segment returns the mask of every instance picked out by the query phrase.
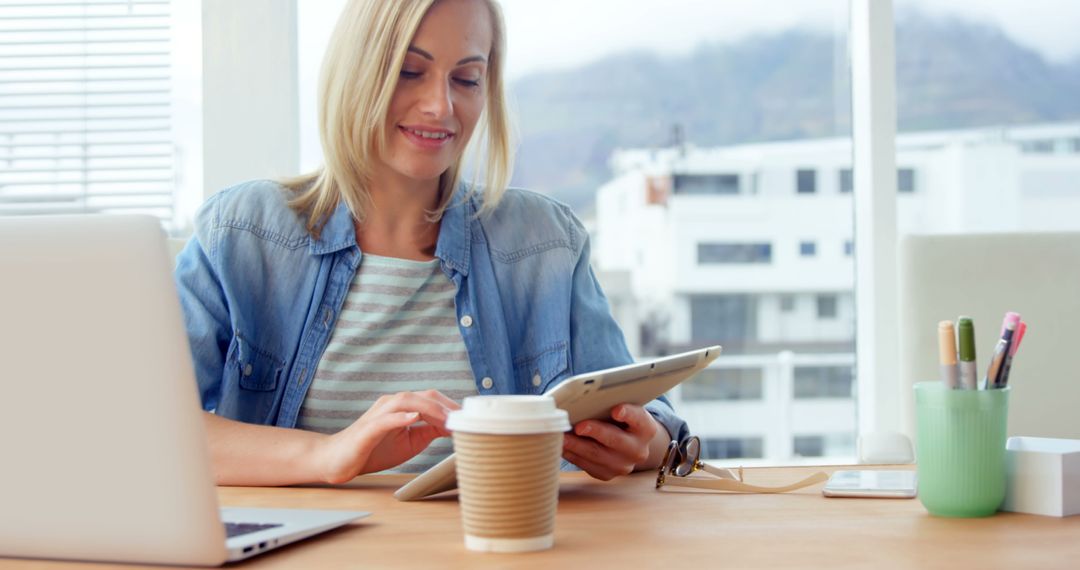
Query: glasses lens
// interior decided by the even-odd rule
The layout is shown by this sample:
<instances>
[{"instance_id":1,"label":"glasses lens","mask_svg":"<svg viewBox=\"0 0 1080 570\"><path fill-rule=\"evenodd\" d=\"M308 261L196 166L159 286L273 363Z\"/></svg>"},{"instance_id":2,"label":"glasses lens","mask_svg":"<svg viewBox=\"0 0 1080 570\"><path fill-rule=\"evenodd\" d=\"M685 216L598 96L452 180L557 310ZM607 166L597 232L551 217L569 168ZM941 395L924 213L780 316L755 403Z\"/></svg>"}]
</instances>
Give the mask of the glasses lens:
<instances>
[{"instance_id":1,"label":"glasses lens","mask_svg":"<svg viewBox=\"0 0 1080 570\"><path fill-rule=\"evenodd\" d=\"M697 469L698 460L700 456L700 439L696 436L690 436L684 440L680 446L681 456L680 461L674 469L674 473L678 476L683 477L687 476Z\"/></svg>"}]
</instances>

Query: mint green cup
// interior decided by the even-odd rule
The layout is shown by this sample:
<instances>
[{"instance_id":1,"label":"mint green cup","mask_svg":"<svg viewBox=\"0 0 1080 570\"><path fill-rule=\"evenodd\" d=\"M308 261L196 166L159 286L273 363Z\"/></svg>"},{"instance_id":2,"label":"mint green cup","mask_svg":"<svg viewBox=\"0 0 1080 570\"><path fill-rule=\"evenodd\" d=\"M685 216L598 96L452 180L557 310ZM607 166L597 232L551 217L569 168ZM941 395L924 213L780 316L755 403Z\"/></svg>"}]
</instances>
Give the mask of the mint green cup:
<instances>
[{"instance_id":1,"label":"mint green cup","mask_svg":"<svg viewBox=\"0 0 1080 570\"><path fill-rule=\"evenodd\" d=\"M942 382L923 382L915 384L918 497L930 514L945 517L980 517L994 514L1002 504L1006 488L1006 435L1009 389L979 390L948 389Z\"/></svg>"}]
</instances>

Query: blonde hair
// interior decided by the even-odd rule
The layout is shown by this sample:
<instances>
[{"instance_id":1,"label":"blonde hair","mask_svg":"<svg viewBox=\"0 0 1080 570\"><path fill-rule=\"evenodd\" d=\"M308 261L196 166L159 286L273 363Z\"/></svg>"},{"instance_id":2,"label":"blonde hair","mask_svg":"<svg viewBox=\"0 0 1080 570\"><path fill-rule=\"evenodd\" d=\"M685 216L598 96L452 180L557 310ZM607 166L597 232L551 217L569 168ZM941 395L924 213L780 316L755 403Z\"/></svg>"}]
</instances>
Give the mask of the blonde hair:
<instances>
[{"instance_id":1,"label":"blonde hair","mask_svg":"<svg viewBox=\"0 0 1080 570\"><path fill-rule=\"evenodd\" d=\"M344 9L331 37L323 60L319 83L319 106L318 121L325 164L314 172L281 182L297 193L289 205L307 218L307 229L315 237L341 200L345 202L356 220L362 221L371 203L367 188L371 182L372 163L384 151L388 135L385 120L409 45L425 14L437 0L350 0ZM484 191L481 214L496 208L509 182L513 160L512 137L503 80L505 61L505 30L501 9L495 0L483 0L489 9L492 26L492 44L487 63L485 108L478 121L475 135L469 144L470 153L484 159ZM427 214L430 221L438 221L454 196L462 173L464 154L441 175L439 181L439 204Z\"/></svg>"}]
</instances>

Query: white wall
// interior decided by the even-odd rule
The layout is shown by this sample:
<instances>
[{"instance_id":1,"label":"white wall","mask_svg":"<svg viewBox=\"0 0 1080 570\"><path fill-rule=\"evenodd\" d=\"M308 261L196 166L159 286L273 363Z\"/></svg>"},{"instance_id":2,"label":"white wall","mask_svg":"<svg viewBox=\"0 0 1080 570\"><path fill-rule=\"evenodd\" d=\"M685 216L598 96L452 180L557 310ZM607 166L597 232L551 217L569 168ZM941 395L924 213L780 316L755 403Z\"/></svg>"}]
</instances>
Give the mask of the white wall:
<instances>
[{"instance_id":1,"label":"white wall","mask_svg":"<svg viewBox=\"0 0 1080 570\"><path fill-rule=\"evenodd\" d=\"M254 178L271 178L298 174L299 164L299 141L297 55L296 0L203 0L203 189L206 196L235 183Z\"/></svg>"}]
</instances>

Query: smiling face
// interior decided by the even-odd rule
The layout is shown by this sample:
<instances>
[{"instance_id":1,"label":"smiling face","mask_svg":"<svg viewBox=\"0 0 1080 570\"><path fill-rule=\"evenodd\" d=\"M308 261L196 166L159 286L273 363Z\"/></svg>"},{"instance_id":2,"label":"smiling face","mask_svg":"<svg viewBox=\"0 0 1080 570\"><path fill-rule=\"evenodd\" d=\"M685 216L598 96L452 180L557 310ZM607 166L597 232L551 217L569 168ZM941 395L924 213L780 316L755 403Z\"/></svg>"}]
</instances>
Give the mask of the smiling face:
<instances>
[{"instance_id":1,"label":"smiling face","mask_svg":"<svg viewBox=\"0 0 1080 570\"><path fill-rule=\"evenodd\" d=\"M401 70L387 116L387 143L377 171L382 175L398 177L417 182L434 182L461 157L485 105L487 61L492 47L492 26L487 6L480 0L438 0L427 12L411 42Z\"/></svg>"}]
</instances>

